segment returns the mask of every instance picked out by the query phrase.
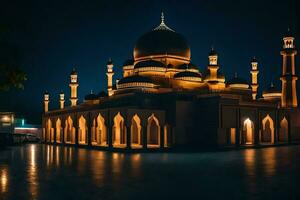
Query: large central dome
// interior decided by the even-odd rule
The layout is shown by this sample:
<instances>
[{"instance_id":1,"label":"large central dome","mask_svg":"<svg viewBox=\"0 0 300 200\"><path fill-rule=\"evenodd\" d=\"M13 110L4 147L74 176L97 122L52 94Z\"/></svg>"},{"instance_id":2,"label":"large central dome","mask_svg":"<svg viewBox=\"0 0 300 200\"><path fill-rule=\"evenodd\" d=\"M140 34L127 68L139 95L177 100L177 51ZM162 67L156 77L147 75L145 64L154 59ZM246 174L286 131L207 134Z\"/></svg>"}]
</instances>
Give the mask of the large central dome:
<instances>
[{"instance_id":1,"label":"large central dome","mask_svg":"<svg viewBox=\"0 0 300 200\"><path fill-rule=\"evenodd\" d=\"M151 31L141 36L138 40L135 46L134 51L134 57L135 61L142 59L146 57L167 55L173 57L178 57L185 60L190 60L191 53L190 52L190 48L186 40L182 35L177 33L167 26L164 22L164 18L163 13L161 19L161 24L157 27Z\"/></svg>"}]
</instances>

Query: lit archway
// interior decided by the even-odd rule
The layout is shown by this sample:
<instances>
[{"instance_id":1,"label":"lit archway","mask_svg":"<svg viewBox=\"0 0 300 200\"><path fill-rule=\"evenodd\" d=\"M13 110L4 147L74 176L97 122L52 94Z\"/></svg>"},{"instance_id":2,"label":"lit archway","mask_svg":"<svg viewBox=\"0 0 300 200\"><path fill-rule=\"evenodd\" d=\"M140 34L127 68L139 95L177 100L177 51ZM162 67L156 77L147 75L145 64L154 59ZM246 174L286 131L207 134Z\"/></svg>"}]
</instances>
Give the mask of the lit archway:
<instances>
[{"instance_id":1,"label":"lit archway","mask_svg":"<svg viewBox=\"0 0 300 200\"><path fill-rule=\"evenodd\" d=\"M87 130L86 119L81 115L79 119L79 123L78 138L78 143L81 144L87 144Z\"/></svg>"},{"instance_id":2,"label":"lit archway","mask_svg":"<svg viewBox=\"0 0 300 200\"><path fill-rule=\"evenodd\" d=\"M272 119L268 114L262 121L262 129L261 133L260 140L262 143L271 143L273 144L275 140L274 133L274 123Z\"/></svg>"},{"instance_id":3,"label":"lit archway","mask_svg":"<svg viewBox=\"0 0 300 200\"><path fill-rule=\"evenodd\" d=\"M92 139L92 145L108 146L107 145L107 130L105 125L105 121L101 114L99 114L93 121Z\"/></svg>"},{"instance_id":4,"label":"lit archway","mask_svg":"<svg viewBox=\"0 0 300 200\"><path fill-rule=\"evenodd\" d=\"M279 141L282 142L288 142L288 122L286 118L285 117L281 120L280 124L279 137Z\"/></svg>"},{"instance_id":5,"label":"lit archway","mask_svg":"<svg viewBox=\"0 0 300 200\"><path fill-rule=\"evenodd\" d=\"M64 137L66 143L70 143L74 144L75 142L75 128L73 126L73 121L71 117L69 115L68 117L65 121Z\"/></svg>"},{"instance_id":6,"label":"lit archway","mask_svg":"<svg viewBox=\"0 0 300 200\"><path fill-rule=\"evenodd\" d=\"M153 114L148 118L147 131L147 146L150 147L154 147L156 148L160 146L160 125L158 120Z\"/></svg>"},{"instance_id":7,"label":"lit archway","mask_svg":"<svg viewBox=\"0 0 300 200\"><path fill-rule=\"evenodd\" d=\"M119 111L116 116L114 118L113 135L113 146L125 147L126 145L126 132L124 124L124 119L120 113Z\"/></svg>"},{"instance_id":8,"label":"lit archway","mask_svg":"<svg viewBox=\"0 0 300 200\"><path fill-rule=\"evenodd\" d=\"M50 142L51 140L52 127L52 123L50 119L51 118L49 118L46 123L46 141Z\"/></svg>"},{"instance_id":9,"label":"lit archway","mask_svg":"<svg viewBox=\"0 0 300 200\"><path fill-rule=\"evenodd\" d=\"M131 144L132 148L140 148L142 147L142 143L141 139L142 141L141 131L142 127L141 126L141 121L138 115L136 114L132 117L131 124Z\"/></svg>"},{"instance_id":10,"label":"lit archway","mask_svg":"<svg viewBox=\"0 0 300 200\"><path fill-rule=\"evenodd\" d=\"M61 134L62 132L61 121L59 117L56 122L56 142L60 143L61 141Z\"/></svg>"},{"instance_id":11,"label":"lit archway","mask_svg":"<svg viewBox=\"0 0 300 200\"><path fill-rule=\"evenodd\" d=\"M248 118L244 121L243 127L243 131L242 144L254 144L254 125L252 121Z\"/></svg>"}]
</instances>

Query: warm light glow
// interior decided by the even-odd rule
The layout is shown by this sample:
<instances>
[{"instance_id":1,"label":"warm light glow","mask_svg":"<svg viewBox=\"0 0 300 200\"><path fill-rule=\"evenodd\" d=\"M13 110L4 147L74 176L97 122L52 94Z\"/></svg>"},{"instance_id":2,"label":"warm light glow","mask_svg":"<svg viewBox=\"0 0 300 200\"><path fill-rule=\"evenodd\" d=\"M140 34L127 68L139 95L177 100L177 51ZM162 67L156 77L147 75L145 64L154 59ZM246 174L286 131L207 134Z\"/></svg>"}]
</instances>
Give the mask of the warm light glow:
<instances>
[{"instance_id":1,"label":"warm light glow","mask_svg":"<svg viewBox=\"0 0 300 200\"><path fill-rule=\"evenodd\" d=\"M251 122L250 118L247 118L244 122L243 133L244 131L244 143L247 144L253 144L254 142L253 143L254 137L254 125L252 121Z\"/></svg>"},{"instance_id":2,"label":"warm light glow","mask_svg":"<svg viewBox=\"0 0 300 200\"><path fill-rule=\"evenodd\" d=\"M274 144L275 140L274 124L273 120L269 115L269 113L262 121L262 130L260 138L261 143L262 142L268 142Z\"/></svg>"},{"instance_id":3,"label":"warm light glow","mask_svg":"<svg viewBox=\"0 0 300 200\"><path fill-rule=\"evenodd\" d=\"M6 115L2 117L1 120L3 122L11 122L11 117L10 116L6 116Z\"/></svg>"},{"instance_id":4,"label":"warm light glow","mask_svg":"<svg viewBox=\"0 0 300 200\"><path fill-rule=\"evenodd\" d=\"M7 192L8 186L8 173L7 168L3 168L2 170L1 168L0 175L0 185L1 183L0 188L0 192L3 193Z\"/></svg>"},{"instance_id":5,"label":"warm light glow","mask_svg":"<svg viewBox=\"0 0 300 200\"><path fill-rule=\"evenodd\" d=\"M113 135L113 146L118 147L126 147L126 130L124 124L124 119L120 113L119 111L116 116L114 118Z\"/></svg>"}]
</instances>

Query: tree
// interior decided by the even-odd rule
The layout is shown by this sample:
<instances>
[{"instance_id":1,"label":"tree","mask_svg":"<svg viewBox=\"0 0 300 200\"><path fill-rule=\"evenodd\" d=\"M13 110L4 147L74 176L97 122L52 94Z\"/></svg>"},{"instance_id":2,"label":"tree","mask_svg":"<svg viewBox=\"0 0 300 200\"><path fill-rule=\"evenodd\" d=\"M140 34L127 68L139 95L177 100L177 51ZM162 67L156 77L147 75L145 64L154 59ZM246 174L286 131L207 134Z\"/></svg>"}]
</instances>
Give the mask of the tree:
<instances>
[{"instance_id":1,"label":"tree","mask_svg":"<svg viewBox=\"0 0 300 200\"><path fill-rule=\"evenodd\" d=\"M6 30L3 26L1 27L0 25L0 92L7 91L8 91L14 88L19 89L23 89L24 87L24 83L27 79L26 75L23 71L19 69L20 65L20 58L18 48L14 47L10 42L7 36L9 32L7 28Z\"/></svg>"}]
</instances>

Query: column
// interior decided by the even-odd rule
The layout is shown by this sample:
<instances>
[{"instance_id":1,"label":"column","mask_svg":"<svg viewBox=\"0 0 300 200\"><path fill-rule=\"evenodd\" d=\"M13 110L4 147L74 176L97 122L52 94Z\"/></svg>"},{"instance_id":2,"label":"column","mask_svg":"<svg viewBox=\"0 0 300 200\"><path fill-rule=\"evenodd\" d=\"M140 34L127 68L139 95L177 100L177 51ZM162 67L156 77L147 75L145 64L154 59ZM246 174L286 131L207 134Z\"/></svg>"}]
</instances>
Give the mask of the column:
<instances>
[{"instance_id":1,"label":"column","mask_svg":"<svg viewBox=\"0 0 300 200\"><path fill-rule=\"evenodd\" d=\"M127 149L131 149L131 130L130 126L126 126L126 137Z\"/></svg>"},{"instance_id":2,"label":"column","mask_svg":"<svg viewBox=\"0 0 300 200\"><path fill-rule=\"evenodd\" d=\"M143 141L142 139L143 143L143 149L147 149L147 126L143 126L142 129L142 133Z\"/></svg>"},{"instance_id":3,"label":"column","mask_svg":"<svg viewBox=\"0 0 300 200\"><path fill-rule=\"evenodd\" d=\"M164 126L161 126L160 129L160 148L164 148Z\"/></svg>"},{"instance_id":4,"label":"column","mask_svg":"<svg viewBox=\"0 0 300 200\"><path fill-rule=\"evenodd\" d=\"M61 144L63 144L64 146L65 142L65 126L63 124L65 123L62 123L61 130L62 128L61 133Z\"/></svg>"},{"instance_id":5,"label":"column","mask_svg":"<svg viewBox=\"0 0 300 200\"><path fill-rule=\"evenodd\" d=\"M91 139L91 127L90 122L87 129L87 142L88 146L92 146L91 141L92 137Z\"/></svg>"},{"instance_id":6,"label":"column","mask_svg":"<svg viewBox=\"0 0 300 200\"><path fill-rule=\"evenodd\" d=\"M112 135L113 137L112 129L113 131L113 127L112 126L108 126L107 129L108 144L109 148L113 148L113 138Z\"/></svg>"},{"instance_id":7,"label":"column","mask_svg":"<svg viewBox=\"0 0 300 200\"><path fill-rule=\"evenodd\" d=\"M290 115L287 116L288 124L288 142L289 144L292 143L291 130L291 120Z\"/></svg>"},{"instance_id":8,"label":"column","mask_svg":"<svg viewBox=\"0 0 300 200\"><path fill-rule=\"evenodd\" d=\"M57 132L56 128L56 124L55 123L55 128L53 128L53 136L54 134L53 139L53 144L56 144L56 133L57 135L56 131Z\"/></svg>"}]
</instances>

